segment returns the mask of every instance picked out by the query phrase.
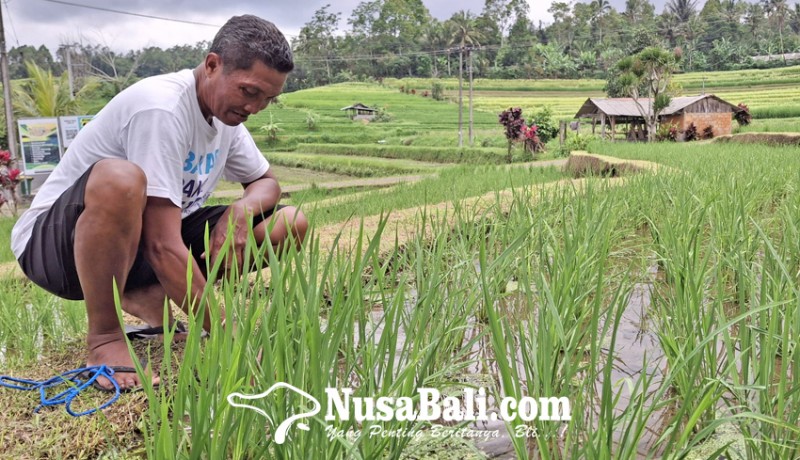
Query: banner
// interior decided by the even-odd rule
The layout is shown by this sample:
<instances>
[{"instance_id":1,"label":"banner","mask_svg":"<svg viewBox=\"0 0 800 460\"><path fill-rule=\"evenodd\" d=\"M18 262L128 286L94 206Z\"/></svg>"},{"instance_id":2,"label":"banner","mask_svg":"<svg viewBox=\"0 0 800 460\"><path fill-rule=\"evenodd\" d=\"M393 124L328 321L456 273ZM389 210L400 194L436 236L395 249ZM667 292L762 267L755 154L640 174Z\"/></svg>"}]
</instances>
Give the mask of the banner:
<instances>
[{"instance_id":1,"label":"banner","mask_svg":"<svg viewBox=\"0 0 800 460\"><path fill-rule=\"evenodd\" d=\"M34 174L52 171L59 162L61 149L58 127L58 120L54 118L39 118L35 119L20 119L18 122L24 165L25 174Z\"/></svg>"},{"instance_id":2,"label":"banner","mask_svg":"<svg viewBox=\"0 0 800 460\"><path fill-rule=\"evenodd\" d=\"M62 116L58 117L61 137L61 142L64 150L68 149L72 141L77 135L77 134L94 116Z\"/></svg>"}]
</instances>

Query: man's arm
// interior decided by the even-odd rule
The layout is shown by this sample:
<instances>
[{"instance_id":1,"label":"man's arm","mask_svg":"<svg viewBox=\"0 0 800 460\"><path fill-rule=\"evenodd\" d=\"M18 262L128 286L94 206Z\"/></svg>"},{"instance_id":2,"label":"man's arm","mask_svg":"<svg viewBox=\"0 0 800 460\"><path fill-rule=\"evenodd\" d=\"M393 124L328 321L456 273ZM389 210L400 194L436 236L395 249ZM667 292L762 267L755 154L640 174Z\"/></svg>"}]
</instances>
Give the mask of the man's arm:
<instances>
[{"instance_id":1,"label":"man's arm","mask_svg":"<svg viewBox=\"0 0 800 460\"><path fill-rule=\"evenodd\" d=\"M252 216L260 214L266 210L273 209L278 203L281 194L281 190L276 178L270 169L262 177L252 182L243 185L245 193L241 199L231 204L221 217L211 234L209 243L212 266L225 242L227 234L227 224L230 218L233 224L233 247L231 252L235 255L238 267L241 273L248 233L251 225ZM232 267L232 260L227 256L222 268L226 269Z\"/></svg>"},{"instance_id":2,"label":"man's arm","mask_svg":"<svg viewBox=\"0 0 800 460\"><path fill-rule=\"evenodd\" d=\"M148 197L143 219L142 235L145 258L152 267L160 283L164 288L168 296L182 308L187 314L190 309L196 313L206 282L205 277L182 240L181 233L181 209L166 198ZM210 331L210 312L206 309L203 327L206 331ZM191 264L192 277L191 285L187 285L187 263Z\"/></svg>"}]
</instances>

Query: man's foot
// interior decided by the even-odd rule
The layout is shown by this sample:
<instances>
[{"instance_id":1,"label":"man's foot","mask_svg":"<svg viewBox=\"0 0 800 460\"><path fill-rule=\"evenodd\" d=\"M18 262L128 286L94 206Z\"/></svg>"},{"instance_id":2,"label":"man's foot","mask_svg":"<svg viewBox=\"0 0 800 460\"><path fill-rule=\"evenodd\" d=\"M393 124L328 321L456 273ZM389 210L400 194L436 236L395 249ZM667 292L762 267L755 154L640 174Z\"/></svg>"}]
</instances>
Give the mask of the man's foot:
<instances>
[{"instance_id":1,"label":"man's foot","mask_svg":"<svg viewBox=\"0 0 800 460\"><path fill-rule=\"evenodd\" d=\"M87 339L89 354L87 360L87 366L97 366L101 365L135 367L121 330L117 333L102 335L90 335ZM116 372L113 376L121 390L128 390L141 387L141 382L138 375L134 372ZM113 390L113 383L104 377L98 377L97 382L104 389ZM160 384L160 379L156 376L152 376L153 385ZM147 374L153 373L150 369L144 369Z\"/></svg>"},{"instance_id":2,"label":"man's foot","mask_svg":"<svg viewBox=\"0 0 800 460\"><path fill-rule=\"evenodd\" d=\"M156 339L162 341L164 340L165 328L162 326L147 326L125 325L125 334L129 340L149 340ZM173 321L167 330L173 332L172 341L175 342L181 342L186 340L188 336L188 331L185 325L179 321Z\"/></svg>"}]
</instances>

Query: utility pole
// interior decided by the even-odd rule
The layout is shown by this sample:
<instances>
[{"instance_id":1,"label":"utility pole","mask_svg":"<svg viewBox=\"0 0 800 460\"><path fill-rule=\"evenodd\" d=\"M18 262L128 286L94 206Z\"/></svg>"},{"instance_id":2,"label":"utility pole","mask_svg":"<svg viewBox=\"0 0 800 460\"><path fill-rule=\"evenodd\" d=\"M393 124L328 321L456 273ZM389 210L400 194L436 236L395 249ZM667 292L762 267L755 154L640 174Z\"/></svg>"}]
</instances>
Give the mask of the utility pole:
<instances>
[{"instance_id":1,"label":"utility pole","mask_svg":"<svg viewBox=\"0 0 800 460\"><path fill-rule=\"evenodd\" d=\"M0 73L2 73L2 80L6 122L8 145L9 151L11 152L12 160L16 162L19 154L17 149L16 130L11 99L11 92L8 65L8 58L7 56L2 13L2 9L0 6Z\"/></svg>"},{"instance_id":2,"label":"utility pole","mask_svg":"<svg viewBox=\"0 0 800 460\"><path fill-rule=\"evenodd\" d=\"M66 45L66 58L68 77L69 87L69 91L71 100L74 100L74 76L72 68L71 54L71 50L73 45Z\"/></svg>"},{"instance_id":3,"label":"utility pole","mask_svg":"<svg viewBox=\"0 0 800 460\"><path fill-rule=\"evenodd\" d=\"M458 144L459 148L463 146L463 60L464 48L463 43L459 50L459 89L458 102L459 106L458 119Z\"/></svg>"},{"instance_id":4,"label":"utility pole","mask_svg":"<svg viewBox=\"0 0 800 460\"><path fill-rule=\"evenodd\" d=\"M469 91L468 95L469 101L468 100L469 114L469 124L468 131L469 145L473 146L474 142L473 119L473 67L472 46L467 48L468 57L469 73Z\"/></svg>"}]
</instances>

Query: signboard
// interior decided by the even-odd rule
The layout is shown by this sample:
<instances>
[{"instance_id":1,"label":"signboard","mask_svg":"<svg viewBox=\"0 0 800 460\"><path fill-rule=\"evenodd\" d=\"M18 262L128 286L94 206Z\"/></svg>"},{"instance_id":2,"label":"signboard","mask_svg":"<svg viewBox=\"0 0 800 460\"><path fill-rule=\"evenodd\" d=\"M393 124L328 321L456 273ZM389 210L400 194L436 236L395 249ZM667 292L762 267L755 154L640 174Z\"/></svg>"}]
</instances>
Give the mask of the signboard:
<instances>
[{"instance_id":1,"label":"signboard","mask_svg":"<svg viewBox=\"0 0 800 460\"><path fill-rule=\"evenodd\" d=\"M59 162L61 148L58 127L58 122L56 118L39 118L35 119L20 119L18 122L24 165L25 174L34 174L52 171Z\"/></svg>"},{"instance_id":2,"label":"signboard","mask_svg":"<svg viewBox=\"0 0 800 460\"><path fill-rule=\"evenodd\" d=\"M65 150L69 148L69 145L81 129L94 118L92 115L76 115L78 116L58 117L58 125L61 130L61 145Z\"/></svg>"},{"instance_id":3,"label":"signboard","mask_svg":"<svg viewBox=\"0 0 800 460\"><path fill-rule=\"evenodd\" d=\"M94 116L63 116L58 118L62 145L65 150L69 147L72 141L76 136L79 130L83 128Z\"/></svg>"}]
</instances>

